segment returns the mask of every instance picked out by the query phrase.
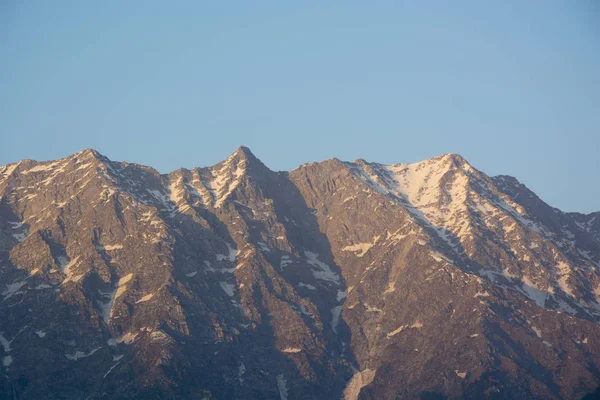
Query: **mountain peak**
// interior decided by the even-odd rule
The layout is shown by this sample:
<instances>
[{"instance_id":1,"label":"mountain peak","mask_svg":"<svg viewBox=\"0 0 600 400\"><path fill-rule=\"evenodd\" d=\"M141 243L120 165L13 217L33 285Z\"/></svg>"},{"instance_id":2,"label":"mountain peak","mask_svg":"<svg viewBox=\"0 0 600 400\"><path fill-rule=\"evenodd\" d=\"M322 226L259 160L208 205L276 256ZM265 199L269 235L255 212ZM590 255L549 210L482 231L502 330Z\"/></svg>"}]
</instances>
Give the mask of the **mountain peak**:
<instances>
[{"instance_id":1,"label":"mountain peak","mask_svg":"<svg viewBox=\"0 0 600 400\"><path fill-rule=\"evenodd\" d=\"M92 148L86 148L66 158L75 158L75 157L83 159L88 159L103 160L101 161L107 160L107 158L99 152L96 150Z\"/></svg>"},{"instance_id":2,"label":"mountain peak","mask_svg":"<svg viewBox=\"0 0 600 400\"><path fill-rule=\"evenodd\" d=\"M227 164L234 165L243 164L245 170L257 172L258 171L270 171L270 169L263 164L251 151L247 146L241 145L225 160L220 164Z\"/></svg>"},{"instance_id":3,"label":"mountain peak","mask_svg":"<svg viewBox=\"0 0 600 400\"><path fill-rule=\"evenodd\" d=\"M95 165L105 165L113 163L109 158L105 156L96 150L91 148L86 148L63 159L63 161L73 161L76 163L91 163ZM60 159L56 161L61 161Z\"/></svg>"},{"instance_id":4,"label":"mountain peak","mask_svg":"<svg viewBox=\"0 0 600 400\"><path fill-rule=\"evenodd\" d=\"M445 154L426 160L430 162L434 161L438 161L448 165L457 167L467 169L471 168L470 164L465 158L460 155L456 153L445 153Z\"/></svg>"},{"instance_id":5,"label":"mountain peak","mask_svg":"<svg viewBox=\"0 0 600 400\"><path fill-rule=\"evenodd\" d=\"M86 148L74 154L77 155L86 155L97 156L101 156L101 154L96 150L92 148Z\"/></svg>"},{"instance_id":6,"label":"mountain peak","mask_svg":"<svg viewBox=\"0 0 600 400\"><path fill-rule=\"evenodd\" d=\"M248 147L244 145L241 145L232 153L233 154L229 157L234 156L245 159L257 159L256 157Z\"/></svg>"}]
</instances>

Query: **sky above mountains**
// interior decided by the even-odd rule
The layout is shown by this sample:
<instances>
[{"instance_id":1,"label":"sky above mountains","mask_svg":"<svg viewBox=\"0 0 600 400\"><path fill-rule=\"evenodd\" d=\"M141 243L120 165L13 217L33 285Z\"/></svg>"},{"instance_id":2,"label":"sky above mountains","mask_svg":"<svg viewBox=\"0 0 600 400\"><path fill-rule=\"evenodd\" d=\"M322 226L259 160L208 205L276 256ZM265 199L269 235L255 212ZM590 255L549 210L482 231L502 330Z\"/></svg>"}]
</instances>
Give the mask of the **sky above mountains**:
<instances>
[{"instance_id":1,"label":"sky above mountains","mask_svg":"<svg viewBox=\"0 0 600 400\"><path fill-rule=\"evenodd\" d=\"M383 163L413 162L444 153L458 153L487 174L513 174L547 202L566 211L600 211L600 188L598 184L600 136L600 7L596 1L533 1L526 2L360 1L304 2L179 2L175 5L162 2L77 2L7 1L0 3L0 165L26 158L45 160L59 158L91 146L111 158L150 165L162 172L214 164L244 143L271 169L288 170L306 162L336 157L346 160L362 158Z\"/></svg>"}]
</instances>

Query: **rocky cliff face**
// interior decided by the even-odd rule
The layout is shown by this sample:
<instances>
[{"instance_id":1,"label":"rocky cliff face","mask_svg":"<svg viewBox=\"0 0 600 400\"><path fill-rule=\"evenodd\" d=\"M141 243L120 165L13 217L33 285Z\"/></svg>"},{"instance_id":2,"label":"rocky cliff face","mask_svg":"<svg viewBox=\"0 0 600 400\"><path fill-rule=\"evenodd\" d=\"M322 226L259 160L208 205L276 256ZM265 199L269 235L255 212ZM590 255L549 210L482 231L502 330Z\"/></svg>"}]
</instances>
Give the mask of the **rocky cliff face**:
<instances>
[{"instance_id":1,"label":"rocky cliff face","mask_svg":"<svg viewBox=\"0 0 600 400\"><path fill-rule=\"evenodd\" d=\"M335 159L301 166L290 172L272 172L243 147L214 167L175 171L165 176L148 167L109 160L91 149L54 162L23 161L0 168L0 399L118 399L141 398L223 399L351 399L524 398L578 399L600 386L600 215L564 213L547 205L512 176L489 177L456 155L445 155L414 164L382 165L359 160L351 163Z\"/></svg>"}]
</instances>

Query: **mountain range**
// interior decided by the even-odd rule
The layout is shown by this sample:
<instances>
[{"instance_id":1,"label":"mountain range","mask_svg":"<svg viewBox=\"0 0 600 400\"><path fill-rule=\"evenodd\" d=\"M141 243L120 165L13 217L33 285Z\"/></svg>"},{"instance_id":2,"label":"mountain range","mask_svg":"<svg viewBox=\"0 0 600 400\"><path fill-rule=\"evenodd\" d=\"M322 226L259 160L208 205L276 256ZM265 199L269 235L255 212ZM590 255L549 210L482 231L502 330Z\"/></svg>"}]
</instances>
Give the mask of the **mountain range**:
<instances>
[{"instance_id":1,"label":"mountain range","mask_svg":"<svg viewBox=\"0 0 600 400\"><path fill-rule=\"evenodd\" d=\"M600 387L600 214L566 213L547 204L513 176L488 176L454 153L415 163L386 165L359 160L350 163L335 159L303 165L289 172L271 171L244 146L214 166L161 174L149 166L113 161L91 149L52 162L24 160L0 168L0 399L373 399L579 399Z\"/></svg>"}]
</instances>

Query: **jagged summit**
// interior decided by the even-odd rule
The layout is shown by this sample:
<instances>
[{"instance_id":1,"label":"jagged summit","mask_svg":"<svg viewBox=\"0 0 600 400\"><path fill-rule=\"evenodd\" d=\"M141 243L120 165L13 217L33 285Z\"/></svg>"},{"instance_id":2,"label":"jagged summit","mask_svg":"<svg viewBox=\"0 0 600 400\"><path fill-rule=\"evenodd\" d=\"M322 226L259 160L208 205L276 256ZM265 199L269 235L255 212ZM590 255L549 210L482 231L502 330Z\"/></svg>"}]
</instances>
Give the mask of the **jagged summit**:
<instances>
[{"instance_id":1,"label":"jagged summit","mask_svg":"<svg viewBox=\"0 0 600 400\"><path fill-rule=\"evenodd\" d=\"M221 163L226 163L235 164L240 162L244 164L247 171L257 172L261 172L270 171L269 168L264 165L251 151L247 146L241 145L224 161ZM220 165L220 163L216 165Z\"/></svg>"},{"instance_id":2,"label":"jagged summit","mask_svg":"<svg viewBox=\"0 0 600 400\"><path fill-rule=\"evenodd\" d=\"M239 153L242 154L247 157L255 157L254 155L248 147L244 145L240 145L236 150L235 153Z\"/></svg>"},{"instance_id":3,"label":"jagged summit","mask_svg":"<svg viewBox=\"0 0 600 400\"><path fill-rule=\"evenodd\" d=\"M76 153L69 157L78 156L78 157L82 156L86 156L98 158L107 158L98 151L92 148L86 148Z\"/></svg>"}]
</instances>

